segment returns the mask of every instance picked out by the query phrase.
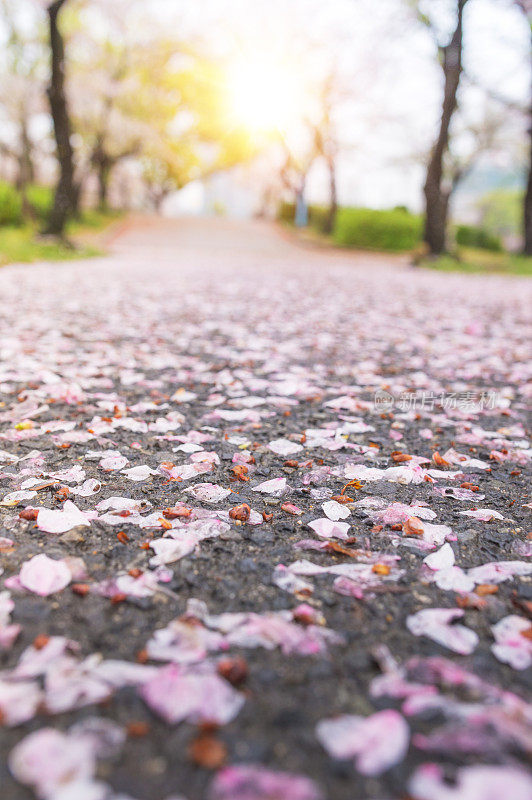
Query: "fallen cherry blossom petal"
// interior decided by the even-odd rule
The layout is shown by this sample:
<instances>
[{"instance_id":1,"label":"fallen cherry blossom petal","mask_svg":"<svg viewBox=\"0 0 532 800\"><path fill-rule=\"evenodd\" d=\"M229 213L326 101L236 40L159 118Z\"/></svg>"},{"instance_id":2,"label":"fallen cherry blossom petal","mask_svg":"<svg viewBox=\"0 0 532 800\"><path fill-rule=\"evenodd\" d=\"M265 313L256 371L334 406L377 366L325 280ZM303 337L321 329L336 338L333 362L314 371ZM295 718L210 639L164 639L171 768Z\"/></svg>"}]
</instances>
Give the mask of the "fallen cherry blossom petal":
<instances>
[{"instance_id":1,"label":"fallen cherry blossom petal","mask_svg":"<svg viewBox=\"0 0 532 800\"><path fill-rule=\"evenodd\" d=\"M460 609L452 609L433 608L421 610L407 618L407 628L416 636L424 635L441 645L461 654L466 655L472 653L478 643L478 636L474 631L462 625L454 625L450 624L453 620L463 617L464 611Z\"/></svg>"},{"instance_id":2,"label":"fallen cherry blossom petal","mask_svg":"<svg viewBox=\"0 0 532 800\"><path fill-rule=\"evenodd\" d=\"M42 728L24 738L11 752L9 759L9 768L14 777L22 783L33 786L38 797L44 800L53 800L61 788L72 782L92 777L95 769L95 760L93 750L89 742L68 736L50 728Z\"/></svg>"},{"instance_id":3,"label":"fallen cherry blossom petal","mask_svg":"<svg viewBox=\"0 0 532 800\"><path fill-rule=\"evenodd\" d=\"M513 766L497 765L476 765L460 768L457 773L455 784L450 784L444 780L443 770L435 764L425 764L417 769L409 783L409 792L415 800L498 800L502 797L510 797L514 800L528 800L532 795L532 779L529 774Z\"/></svg>"},{"instance_id":4,"label":"fallen cherry blossom petal","mask_svg":"<svg viewBox=\"0 0 532 800\"><path fill-rule=\"evenodd\" d=\"M323 800L323 795L317 784L307 777L285 772L272 771L261 766L247 764L231 766L226 768L217 774L209 789L208 800L277 800L282 798L288 800Z\"/></svg>"},{"instance_id":5,"label":"fallen cherry blossom petal","mask_svg":"<svg viewBox=\"0 0 532 800\"><path fill-rule=\"evenodd\" d=\"M174 562L181 559L193 552L199 541L199 536L185 533L177 539L161 538L150 541L150 548L156 553L150 560L150 566L157 566Z\"/></svg>"},{"instance_id":6,"label":"fallen cherry blossom petal","mask_svg":"<svg viewBox=\"0 0 532 800\"><path fill-rule=\"evenodd\" d=\"M320 721L317 726L316 733L320 742L330 755L338 759L354 758L357 770L365 775L378 775L387 770L403 759L408 749L410 736L408 725L400 714L393 710L385 710L366 717L347 715Z\"/></svg>"},{"instance_id":7,"label":"fallen cherry blossom petal","mask_svg":"<svg viewBox=\"0 0 532 800\"><path fill-rule=\"evenodd\" d=\"M50 533L58 534L66 532L77 526L90 526L90 522L85 514L77 508L72 501L68 500L64 503L62 510L58 511L44 508L39 509L36 523L40 530Z\"/></svg>"},{"instance_id":8,"label":"fallen cherry blossom petal","mask_svg":"<svg viewBox=\"0 0 532 800\"><path fill-rule=\"evenodd\" d=\"M37 496L37 492L30 490L23 490L14 492L5 495L0 502L0 506L7 507L13 507L17 505L24 500L28 500L32 499Z\"/></svg>"},{"instance_id":9,"label":"fallen cherry blossom petal","mask_svg":"<svg viewBox=\"0 0 532 800\"><path fill-rule=\"evenodd\" d=\"M72 579L72 573L64 560L58 560L49 558L46 554L42 553L33 557L24 563L19 574L19 578L21 586L29 591L42 596L47 596L62 590L69 584Z\"/></svg>"},{"instance_id":10,"label":"fallen cherry blossom petal","mask_svg":"<svg viewBox=\"0 0 532 800\"><path fill-rule=\"evenodd\" d=\"M197 500L209 503L216 504L223 500L231 494L231 490L230 490L218 485L209 483L204 483L202 484L196 484L186 490L189 493Z\"/></svg>"},{"instance_id":11,"label":"fallen cherry blossom petal","mask_svg":"<svg viewBox=\"0 0 532 800\"><path fill-rule=\"evenodd\" d=\"M478 583L486 583L497 584L506 581L516 575L520 576L524 576L532 574L532 563L520 561L503 561L501 562L492 562L470 569L468 573L471 579Z\"/></svg>"},{"instance_id":12,"label":"fallen cherry blossom petal","mask_svg":"<svg viewBox=\"0 0 532 800\"><path fill-rule=\"evenodd\" d=\"M496 643L490 648L498 660L508 664L517 670L524 670L532 665L532 623L525 618L514 615L509 615L502 619L491 628Z\"/></svg>"},{"instance_id":13,"label":"fallen cherry blossom petal","mask_svg":"<svg viewBox=\"0 0 532 800\"><path fill-rule=\"evenodd\" d=\"M279 439L269 442L268 447L271 451L279 455L284 456L292 455L303 450L303 446L285 439Z\"/></svg>"},{"instance_id":14,"label":"fallen cherry blossom petal","mask_svg":"<svg viewBox=\"0 0 532 800\"><path fill-rule=\"evenodd\" d=\"M348 532L351 526L347 523L334 521L328 518L319 518L308 523L308 526L319 536L323 538L336 538L344 540L348 538Z\"/></svg>"},{"instance_id":15,"label":"fallen cherry blossom petal","mask_svg":"<svg viewBox=\"0 0 532 800\"><path fill-rule=\"evenodd\" d=\"M466 516L471 517L479 521L490 521L494 519L500 520L504 519L503 515L498 512L494 510L486 509L476 509L474 510L464 511L460 511L459 514Z\"/></svg>"},{"instance_id":16,"label":"fallen cherry blossom petal","mask_svg":"<svg viewBox=\"0 0 532 800\"><path fill-rule=\"evenodd\" d=\"M285 478L274 478L274 479L263 482L252 488L252 491L271 495L275 497L280 497L287 489L287 482Z\"/></svg>"},{"instance_id":17,"label":"fallen cherry blossom petal","mask_svg":"<svg viewBox=\"0 0 532 800\"><path fill-rule=\"evenodd\" d=\"M244 697L214 673L197 671L188 672L175 664L160 669L156 676L144 684L140 691L142 697L152 710L172 725L185 720L194 723L214 723L220 725L227 724L237 715L245 701Z\"/></svg>"},{"instance_id":18,"label":"fallen cherry blossom petal","mask_svg":"<svg viewBox=\"0 0 532 800\"><path fill-rule=\"evenodd\" d=\"M424 563L431 569L435 571L445 569L453 566L455 562L454 552L449 543L445 543L439 550L432 553L423 559Z\"/></svg>"},{"instance_id":19,"label":"fallen cherry blossom petal","mask_svg":"<svg viewBox=\"0 0 532 800\"><path fill-rule=\"evenodd\" d=\"M334 521L345 519L350 516L350 512L348 508L341 504L335 501L328 501L322 504L322 508L327 518Z\"/></svg>"},{"instance_id":20,"label":"fallen cherry blossom petal","mask_svg":"<svg viewBox=\"0 0 532 800\"><path fill-rule=\"evenodd\" d=\"M132 481L137 482L145 481L149 479L152 475L156 475L158 473L146 465L140 465L127 469L122 469L121 472L125 477Z\"/></svg>"}]
</instances>

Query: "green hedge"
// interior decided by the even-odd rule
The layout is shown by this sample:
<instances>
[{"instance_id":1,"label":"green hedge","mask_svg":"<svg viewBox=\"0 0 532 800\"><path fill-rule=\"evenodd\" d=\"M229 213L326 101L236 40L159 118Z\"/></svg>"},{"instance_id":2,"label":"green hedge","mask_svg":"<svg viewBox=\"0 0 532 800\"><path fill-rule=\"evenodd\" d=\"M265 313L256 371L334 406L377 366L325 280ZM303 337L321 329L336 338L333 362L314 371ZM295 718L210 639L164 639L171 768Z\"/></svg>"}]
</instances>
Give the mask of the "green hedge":
<instances>
[{"instance_id":1,"label":"green hedge","mask_svg":"<svg viewBox=\"0 0 532 800\"><path fill-rule=\"evenodd\" d=\"M7 226L15 226L22 224L22 198L15 188L11 185L5 182L0 182L0 225Z\"/></svg>"},{"instance_id":2,"label":"green hedge","mask_svg":"<svg viewBox=\"0 0 532 800\"><path fill-rule=\"evenodd\" d=\"M23 220L23 205L21 193L13 186L6 182L0 182L0 226L16 226L22 224ZM29 185L26 189L26 197L38 221L43 222L47 220L52 206L54 193L52 187L37 185Z\"/></svg>"},{"instance_id":3,"label":"green hedge","mask_svg":"<svg viewBox=\"0 0 532 800\"><path fill-rule=\"evenodd\" d=\"M27 198L38 220L43 222L47 221L53 204L54 195L54 191L51 187L33 184L27 187Z\"/></svg>"},{"instance_id":4,"label":"green hedge","mask_svg":"<svg viewBox=\"0 0 532 800\"><path fill-rule=\"evenodd\" d=\"M327 229L329 210L326 206L309 206L309 226L320 233L325 233Z\"/></svg>"},{"instance_id":5,"label":"green hedge","mask_svg":"<svg viewBox=\"0 0 532 800\"><path fill-rule=\"evenodd\" d=\"M277 215L277 219L282 222L293 224L295 221L295 203L283 201L278 205Z\"/></svg>"},{"instance_id":6,"label":"green hedge","mask_svg":"<svg viewBox=\"0 0 532 800\"><path fill-rule=\"evenodd\" d=\"M456 228L455 240L457 245L482 249L494 252L500 252L504 249L500 238L481 227L466 225L461 225Z\"/></svg>"},{"instance_id":7,"label":"green hedge","mask_svg":"<svg viewBox=\"0 0 532 800\"><path fill-rule=\"evenodd\" d=\"M319 233L323 233L326 231L328 219L328 207L320 205L310 205L308 208L308 226ZM294 224L295 220L295 203L283 201L279 206L277 216L278 220L290 224Z\"/></svg>"},{"instance_id":8,"label":"green hedge","mask_svg":"<svg viewBox=\"0 0 532 800\"><path fill-rule=\"evenodd\" d=\"M341 208L338 212L333 238L337 245L367 249L394 251L407 251L416 248L420 243L422 235L422 218L403 209L379 210L360 208Z\"/></svg>"}]
</instances>

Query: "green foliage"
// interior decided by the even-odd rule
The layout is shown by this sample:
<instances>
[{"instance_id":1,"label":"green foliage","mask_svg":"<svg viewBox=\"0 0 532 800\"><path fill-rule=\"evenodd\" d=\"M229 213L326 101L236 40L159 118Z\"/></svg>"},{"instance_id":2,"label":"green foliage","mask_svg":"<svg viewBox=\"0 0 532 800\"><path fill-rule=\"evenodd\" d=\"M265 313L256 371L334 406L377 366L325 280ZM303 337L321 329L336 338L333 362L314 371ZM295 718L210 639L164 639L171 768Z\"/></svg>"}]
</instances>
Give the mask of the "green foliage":
<instances>
[{"instance_id":1,"label":"green foliage","mask_svg":"<svg viewBox=\"0 0 532 800\"><path fill-rule=\"evenodd\" d=\"M104 211L97 209L83 209L79 220L74 220L69 223L74 234L77 231L86 229L90 232L101 230L122 216L124 212L114 209L108 209Z\"/></svg>"},{"instance_id":2,"label":"green foliage","mask_svg":"<svg viewBox=\"0 0 532 800\"><path fill-rule=\"evenodd\" d=\"M26 192L27 199L33 210L37 219L41 222L46 222L53 204L54 196L54 191L52 187L34 184L27 187Z\"/></svg>"},{"instance_id":3,"label":"green foliage","mask_svg":"<svg viewBox=\"0 0 532 800\"><path fill-rule=\"evenodd\" d=\"M44 260L55 261L86 257L97 255L99 251L93 247L71 248L59 241L49 241L39 240L35 228L29 224L16 228L10 227L0 228L0 266L10 263L24 263Z\"/></svg>"},{"instance_id":4,"label":"green foliage","mask_svg":"<svg viewBox=\"0 0 532 800\"><path fill-rule=\"evenodd\" d=\"M327 229L329 211L326 206L313 205L309 207L309 226L318 233L324 234Z\"/></svg>"},{"instance_id":5,"label":"green foliage","mask_svg":"<svg viewBox=\"0 0 532 800\"><path fill-rule=\"evenodd\" d=\"M28 223L15 227L0 227L0 266L10 263L25 263L39 261L55 261L77 259L97 256L102 254L100 234L121 215L117 212L102 213L95 211L88 211L83 214L81 221L70 221L67 230L68 238L74 242L75 247L69 246L63 242L46 239L39 236L39 223Z\"/></svg>"},{"instance_id":6,"label":"green foliage","mask_svg":"<svg viewBox=\"0 0 532 800\"><path fill-rule=\"evenodd\" d=\"M277 219L281 222L293 224L295 220L295 203L286 201L282 201L279 205L277 211Z\"/></svg>"},{"instance_id":7,"label":"green foliage","mask_svg":"<svg viewBox=\"0 0 532 800\"><path fill-rule=\"evenodd\" d=\"M16 226L22 224L22 200L20 195L16 189L10 184L5 182L0 182L0 226Z\"/></svg>"},{"instance_id":8,"label":"green foliage","mask_svg":"<svg viewBox=\"0 0 532 800\"><path fill-rule=\"evenodd\" d=\"M478 248L495 252L499 252L503 250L502 242L499 237L491 233L482 227L469 225L461 225L457 227L455 237L457 245L469 247Z\"/></svg>"},{"instance_id":9,"label":"green foliage","mask_svg":"<svg viewBox=\"0 0 532 800\"><path fill-rule=\"evenodd\" d=\"M325 233L328 220L328 210L327 206L319 205L310 205L308 209L308 224L311 229L321 234ZM284 201L279 204L277 215L277 220L290 224L294 224L295 218L295 203Z\"/></svg>"},{"instance_id":10,"label":"green foliage","mask_svg":"<svg viewBox=\"0 0 532 800\"><path fill-rule=\"evenodd\" d=\"M472 248L464 248L459 251L458 257L447 255L442 256L436 259L429 258L421 262L420 266L447 272L454 271L484 274L504 274L511 275L532 276L532 258L505 252L496 252Z\"/></svg>"},{"instance_id":11,"label":"green foliage","mask_svg":"<svg viewBox=\"0 0 532 800\"><path fill-rule=\"evenodd\" d=\"M511 237L516 238L521 235L523 210L523 190L499 189L488 192L482 196L476 205L480 212L482 227L487 231L499 237Z\"/></svg>"},{"instance_id":12,"label":"green foliage","mask_svg":"<svg viewBox=\"0 0 532 800\"><path fill-rule=\"evenodd\" d=\"M413 250L420 242L422 233L422 221L421 217L400 209L384 210L377 210L361 208L342 208L338 211L333 238L335 243L342 246L397 252Z\"/></svg>"}]
</instances>

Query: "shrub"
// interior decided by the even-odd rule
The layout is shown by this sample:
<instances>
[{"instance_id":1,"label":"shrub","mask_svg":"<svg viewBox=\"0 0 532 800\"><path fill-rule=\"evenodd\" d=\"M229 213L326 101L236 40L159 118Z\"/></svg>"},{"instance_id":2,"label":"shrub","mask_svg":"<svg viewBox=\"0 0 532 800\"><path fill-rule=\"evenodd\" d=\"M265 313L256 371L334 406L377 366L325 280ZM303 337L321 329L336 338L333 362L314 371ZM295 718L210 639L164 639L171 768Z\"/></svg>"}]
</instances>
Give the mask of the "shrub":
<instances>
[{"instance_id":1,"label":"shrub","mask_svg":"<svg viewBox=\"0 0 532 800\"><path fill-rule=\"evenodd\" d=\"M481 227L466 225L461 225L457 227L455 237L457 245L476 248L483 249L495 252L499 252L503 250L502 242L500 238Z\"/></svg>"},{"instance_id":2,"label":"shrub","mask_svg":"<svg viewBox=\"0 0 532 800\"><path fill-rule=\"evenodd\" d=\"M22 224L22 200L20 195L14 187L8 183L4 182L0 182L0 225L6 226L10 225L12 226Z\"/></svg>"},{"instance_id":3,"label":"shrub","mask_svg":"<svg viewBox=\"0 0 532 800\"><path fill-rule=\"evenodd\" d=\"M317 205L310 205L308 208L308 226L316 231L323 234L326 230L328 218L328 210L327 206ZM294 224L295 220L295 203L285 201L279 204L277 215L278 220L290 224Z\"/></svg>"},{"instance_id":4,"label":"shrub","mask_svg":"<svg viewBox=\"0 0 532 800\"><path fill-rule=\"evenodd\" d=\"M524 196L523 189L496 189L482 196L476 205L480 213L480 226L486 231L503 239L507 237L516 240L521 236L522 217Z\"/></svg>"},{"instance_id":5,"label":"shrub","mask_svg":"<svg viewBox=\"0 0 532 800\"><path fill-rule=\"evenodd\" d=\"M333 238L338 245L369 249L393 251L406 251L414 249L420 243L422 232L422 218L402 209L378 210L359 208L341 208L338 212Z\"/></svg>"},{"instance_id":6,"label":"shrub","mask_svg":"<svg viewBox=\"0 0 532 800\"><path fill-rule=\"evenodd\" d=\"M52 188L48 186L38 185L34 184L27 187L26 193L28 201L32 208L38 220L43 222L47 221L53 204L54 192Z\"/></svg>"},{"instance_id":7,"label":"shrub","mask_svg":"<svg viewBox=\"0 0 532 800\"><path fill-rule=\"evenodd\" d=\"M320 233L325 233L327 227L329 212L328 206L323 206L311 205L309 208L309 226L313 229Z\"/></svg>"},{"instance_id":8,"label":"shrub","mask_svg":"<svg viewBox=\"0 0 532 800\"><path fill-rule=\"evenodd\" d=\"M295 204L292 202L282 201L279 205L277 213L277 219L282 222L293 224L295 220Z\"/></svg>"}]
</instances>

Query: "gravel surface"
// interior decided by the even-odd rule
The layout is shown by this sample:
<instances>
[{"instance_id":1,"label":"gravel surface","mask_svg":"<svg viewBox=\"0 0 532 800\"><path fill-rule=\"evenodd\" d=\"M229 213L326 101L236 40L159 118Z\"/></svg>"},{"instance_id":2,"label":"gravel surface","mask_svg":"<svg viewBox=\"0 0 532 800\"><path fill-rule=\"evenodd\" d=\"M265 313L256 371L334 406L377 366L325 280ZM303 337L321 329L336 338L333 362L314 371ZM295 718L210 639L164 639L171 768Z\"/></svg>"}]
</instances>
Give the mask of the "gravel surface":
<instances>
[{"instance_id":1,"label":"gravel surface","mask_svg":"<svg viewBox=\"0 0 532 800\"><path fill-rule=\"evenodd\" d=\"M125 795L140 800L284 800L413 798L419 800L485 800L499 779L512 800L526 800L532 785L524 772L530 747L532 635L530 444L526 428L531 392L530 337L531 284L521 279L439 274L410 268L400 260L299 247L276 230L257 223L145 220L124 228L107 259L58 265L13 266L0 271L0 482L0 594L0 783L2 800L117 800ZM186 613L171 654L153 644L155 634ZM307 778L257 773L242 786L242 764ZM64 739L26 738L52 729L70 734ZM342 730L319 722L347 714ZM247 612L252 617L216 618L227 612Z\"/></svg>"}]
</instances>

